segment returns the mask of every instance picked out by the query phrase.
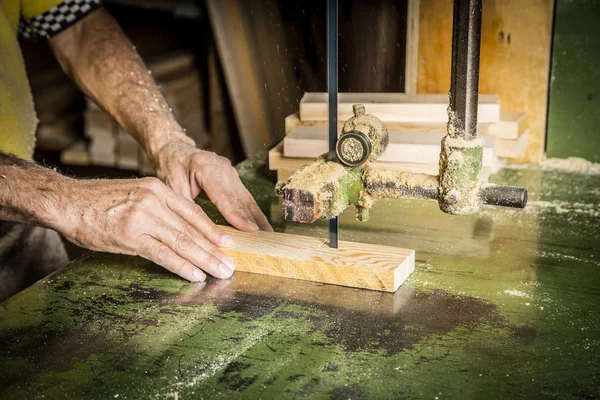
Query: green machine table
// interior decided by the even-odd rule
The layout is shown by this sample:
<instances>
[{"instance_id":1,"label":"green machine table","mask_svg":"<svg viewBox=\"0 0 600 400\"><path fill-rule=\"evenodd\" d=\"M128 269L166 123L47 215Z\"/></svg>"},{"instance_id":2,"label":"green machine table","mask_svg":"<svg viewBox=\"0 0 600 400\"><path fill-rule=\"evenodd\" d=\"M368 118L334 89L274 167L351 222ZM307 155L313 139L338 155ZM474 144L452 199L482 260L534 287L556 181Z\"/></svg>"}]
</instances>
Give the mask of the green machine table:
<instances>
[{"instance_id":1,"label":"green machine table","mask_svg":"<svg viewBox=\"0 0 600 400\"><path fill-rule=\"evenodd\" d=\"M522 397L595 398L600 397L600 177L545 169L514 167L491 177L493 182L528 187L531 201L525 210L486 208L479 216L455 217L441 213L434 202L402 200L377 202L369 223L355 223L351 212L341 218L341 239L417 249L417 269L396 295L237 272L231 280L191 284L142 259L92 252L0 305L0 399L90 399L351 398L507 398ZM273 195L274 180L267 177L263 156L239 165L240 174L278 231L326 237L327 224L301 225L284 223L279 216L278 198ZM200 201L220 224L223 220L209 203Z\"/></svg>"}]
</instances>

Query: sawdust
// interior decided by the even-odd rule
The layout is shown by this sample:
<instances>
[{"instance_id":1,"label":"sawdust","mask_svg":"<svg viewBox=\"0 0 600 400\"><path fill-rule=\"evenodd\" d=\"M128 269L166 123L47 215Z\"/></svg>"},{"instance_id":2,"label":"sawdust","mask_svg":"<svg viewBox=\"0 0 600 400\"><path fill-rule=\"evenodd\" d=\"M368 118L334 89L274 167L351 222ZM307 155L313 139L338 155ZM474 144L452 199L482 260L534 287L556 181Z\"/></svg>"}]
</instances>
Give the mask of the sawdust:
<instances>
[{"instance_id":1,"label":"sawdust","mask_svg":"<svg viewBox=\"0 0 600 400\"><path fill-rule=\"evenodd\" d=\"M381 168L367 168L363 176L369 194L377 199L409 197L436 199L438 195L438 177L432 175L399 171L388 170Z\"/></svg>"},{"instance_id":2,"label":"sawdust","mask_svg":"<svg viewBox=\"0 0 600 400\"><path fill-rule=\"evenodd\" d=\"M442 141L440 160L440 208L444 211L453 214L466 214L477 212L481 206L480 190L482 184L481 173L476 182L466 179L459 179L457 171L461 170L470 173L474 173L475 165L465 165L465 161L462 151L483 148L484 143L482 139L466 140L461 137L453 137L448 134ZM449 117L452 113L449 110Z\"/></svg>"},{"instance_id":3,"label":"sawdust","mask_svg":"<svg viewBox=\"0 0 600 400\"><path fill-rule=\"evenodd\" d=\"M565 159L559 158L550 158L541 162L538 167L544 170L554 170L586 175L592 175L590 176L600 175L600 163L594 163L579 157L570 157ZM502 167L504 168L511 169L531 169L536 167L535 165L520 163L508 163Z\"/></svg>"},{"instance_id":4,"label":"sawdust","mask_svg":"<svg viewBox=\"0 0 600 400\"><path fill-rule=\"evenodd\" d=\"M582 174L593 175L600 175L600 163L594 163L582 158L574 157L570 157L565 159L559 158L551 158L544 160L541 164L542 169L555 169Z\"/></svg>"},{"instance_id":5,"label":"sawdust","mask_svg":"<svg viewBox=\"0 0 600 400\"><path fill-rule=\"evenodd\" d=\"M369 158L370 162L376 160L379 156L385 152L389 143L389 137L387 129L384 123L376 117L370 114L364 114L365 110L364 105L360 104L357 104L353 106L356 115L345 122L342 131L342 136L345 132L358 131L368 136L370 140L372 150Z\"/></svg>"},{"instance_id":6,"label":"sawdust","mask_svg":"<svg viewBox=\"0 0 600 400\"><path fill-rule=\"evenodd\" d=\"M339 182L340 178L348 172L346 170L342 164L331 162L327 162L321 158L316 161L303 167L291 176L285 187L289 189L301 189L305 191L309 191L315 193L322 191L323 186L330 182Z\"/></svg>"},{"instance_id":7,"label":"sawdust","mask_svg":"<svg viewBox=\"0 0 600 400\"><path fill-rule=\"evenodd\" d=\"M353 138L345 139L341 144L341 153L343 154L344 158L353 163L359 161L363 156L364 150L361 144L357 139Z\"/></svg>"}]
</instances>

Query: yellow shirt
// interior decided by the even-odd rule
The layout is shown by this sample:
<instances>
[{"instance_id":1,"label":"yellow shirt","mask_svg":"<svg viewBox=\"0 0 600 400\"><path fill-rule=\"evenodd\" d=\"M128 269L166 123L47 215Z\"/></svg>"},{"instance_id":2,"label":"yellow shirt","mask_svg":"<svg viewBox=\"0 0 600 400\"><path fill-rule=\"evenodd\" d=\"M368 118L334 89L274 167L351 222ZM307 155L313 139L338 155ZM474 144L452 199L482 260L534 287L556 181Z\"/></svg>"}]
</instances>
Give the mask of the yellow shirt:
<instances>
[{"instance_id":1,"label":"yellow shirt","mask_svg":"<svg viewBox=\"0 0 600 400\"><path fill-rule=\"evenodd\" d=\"M22 54L18 44L17 35L20 28L24 34L31 36L48 37L58 33L79 20L100 6L100 0L0 0L0 151L13 154L24 159L32 159L35 142L35 133L38 121L35 113L32 95L26 73ZM24 25L19 26L20 20Z\"/></svg>"}]
</instances>

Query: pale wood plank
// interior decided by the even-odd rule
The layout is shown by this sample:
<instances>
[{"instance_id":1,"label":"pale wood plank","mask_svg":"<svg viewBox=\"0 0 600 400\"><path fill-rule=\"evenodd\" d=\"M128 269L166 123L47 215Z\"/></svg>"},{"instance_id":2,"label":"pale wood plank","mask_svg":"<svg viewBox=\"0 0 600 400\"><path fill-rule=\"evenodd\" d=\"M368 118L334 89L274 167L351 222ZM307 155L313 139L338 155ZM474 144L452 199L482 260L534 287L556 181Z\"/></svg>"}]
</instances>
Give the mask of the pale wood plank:
<instances>
[{"instance_id":1,"label":"pale wood plank","mask_svg":"<svg viewBox=\"0 0 600 400\"><path fill-rule=\"evenodd\" d=\"M314 158L292 158L283 156L283 141L269 151L269 168L276 171L283 170L292 171L294 172L303 166L314 161ZM400 170L418 173L427 173L433 175L437 175L439 171L438 163L432 164L402 163L400 162L375 162L370 164L373 166L386 168L392 170Z\"/></svg>"},{"instance_id":2,"label":"pale wood plank","mask_svg":"<svg viewBox=\"0 0 600 400\"><path fill-rule=\"evenodd\" d=\"M395 292L406 279L414 272L415 258L415 250L343 241L339 241L339 249L330 249L324 239L312 237L260 231L252 233L242 232L236 229L222 226L221 228L233 238L234 243L231 248L221 249L235 260L237 271L249 272L303 280L389 292Z\"/></svg>"},{"instance_id":3,"label":"pale wood plank","mask_svg":"<svg viewBox=\"0 0 600 400\"><path fill-rule=\"evenodd\" d=\"M527 117L526 113L507 111L502 110L500 116L500 120L498 123L491 126L490 133L491 134L503 139L517 139L521 134L527 130Z\"/></svg>"},{"instance_id":4,"label":"pale wood plank","mask_svg":"<svg viewBox=\"0 0 600 400\"><path fill-rule=\"evenodd\" d=\"M407 11L406 45L405 70L405 93L410 94L417 94L418 70L418 58L419 36L419 32L420 0L408 0Z\"/></svg>"},{"instance_id":5,"label":"pale wood plank","mask_svg":"<svg viewBox=\"0 0 600 400\"><path fill-rule=\"evenodd\" d=\"M395 162L425 164L438 164L441 147L441 141L446 134L445 128L439 131L422 132L408 131L389 131L389 143L385 152L377 159L381 162ZM328 151L328 133L326 128L297 126L284 138L284 157L301 158L315 158ZM484 141L483 166L496 166L496 138L492 136L480 136Z\"/></svg>"},{"instance_id":6,"label":"pale wood plank","mask_svg":"<svg viewBox=\"0 0 600 400\"><path fill-rule=\"evenodd\" d=\"M386 121L385 124L388 130L423 132L447 132L447 121L443 122L408 122ZM302 121L299 117L299 113L295 113L288 115L285 119L285 131L286 135L290 133L294 127L299 126L328 127L328 121L324 120L316 120ZM495 123L478 123L477 128L479 135L492 135L491 131ZM339 129L340 131L345 122L344 120L338 120Z\"/></svg>"},{"instance_id":7,"label":"pale wood plank","mask_svg":"<svg viewBox=\"0 0 600 400\"><path fill-rule=\"evenodd\" d=\"M358 103L365 104L367 113L375 115L384 122L392 121L399 122L447 122L448 94L419 94L411 95L399 93L338 93L338 108L339 106L338 118L344 121L353 116L352 105ZM327 93L305 93L300 103L300 117L301 121L316 120L327 120ZM500 104L498 96L492 95L479 95L478 121L486 123L500 121Z\"/></svg>"},{"instance_id":8,"label":"pale wood plank","mask_svg":"<svg viewBox=\"0 0 600 400\"><path fill-rule=\"evenodd\" d=\"M499 157L511 158L515 158L521 156L525 150L527 144L528 138L528 129L516 139L497 139L497 152Z\"/></svg>"},{"instance_id":9,"label":"pale wood plank","mask_svg":"<svg viewBox=\"0 0 600 400\"><path fill-rule=\"evenodd\" d=\"M90 165L90 156L87 149L87 144L85 140L78 140L72 144L67 148L61 152L61 163L68 165Z\"/></svg>"}]
</instances>

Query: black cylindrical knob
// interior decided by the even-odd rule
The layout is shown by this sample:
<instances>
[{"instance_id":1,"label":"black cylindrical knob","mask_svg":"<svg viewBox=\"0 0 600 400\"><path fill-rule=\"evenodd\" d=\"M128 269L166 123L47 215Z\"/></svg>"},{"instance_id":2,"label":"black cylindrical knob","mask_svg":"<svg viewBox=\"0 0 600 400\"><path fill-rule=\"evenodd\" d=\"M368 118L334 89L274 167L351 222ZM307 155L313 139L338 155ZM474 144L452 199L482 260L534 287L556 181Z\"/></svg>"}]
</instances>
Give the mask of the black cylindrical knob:
<instances>
[{"instance_id":1,"label":"black cylindrical knob","mask_svg":"<svg viewBox=\"0 0 600 400\"><path fill-rule=\"evenodd\" d=\"M336 152L338 157L338 161L345 165L352 167L358 166L364 164L369 158L372 152L372 145L369 137L363 133L358 131L350 131L352 132L347 132L339 138L336 144Z\"/></svg>"},{"instance_id":2,"label":"black cylindrical knob","mask_svg":"<svg viewBox=\"0 0 600 400\"><path fill-rule=\"evenodd\" d=\"M528 197L527 189L518 187L495 185L486 185L482 187L480 193L483 204L519 208L523 208L526 206Z\"/></svg>"}]
</instances>

